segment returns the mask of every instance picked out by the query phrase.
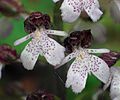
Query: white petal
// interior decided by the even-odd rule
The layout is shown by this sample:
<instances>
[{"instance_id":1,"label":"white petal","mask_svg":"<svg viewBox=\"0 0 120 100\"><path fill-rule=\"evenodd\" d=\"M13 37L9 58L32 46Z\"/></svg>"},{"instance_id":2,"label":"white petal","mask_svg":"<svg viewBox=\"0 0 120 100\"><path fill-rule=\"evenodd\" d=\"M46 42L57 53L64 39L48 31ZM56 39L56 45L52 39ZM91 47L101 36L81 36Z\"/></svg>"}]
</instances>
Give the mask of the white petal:
<instances>
[{"instance_id":1,"label":"white petal","mask_svg":"<svg viewBox=\"0 0 120 100\"><path fill-rule=\"evenodd\" d=\"M108 65L104 62L106 61L104 61L100 58L94 55L89 55L90 57L90 62L89 60L90 67L90 71L100 80L104 83L107 83L110 75L110 71Z\"/></svg>"},{"instance_id":2,"label":"white petal","mask_svg":"<svg viewBox=\"0 0 120 100\"><path fill-rule=\"evenodd\" d=\"M32 70L38 58L39 54L43 53L41 51L41 47L39 45L39 41L35 40L37 39L32 39L32 41L28 43L28 44L22 52L20 58L22 62L24 67L29 70Z\"/></svg>"},{"instance_id":3,"label":"white petal","mask_svg":"<svg viewBox=\"0 0 120 100\"><path fill-rule=\"evenodd\" d=\"M95 6L98 8L100 8L100 5L98 0L94 0Z\"/></svg>"},{"instance_id":4,"label":"white petal","mask_svg":"<svg viewBox=\"0 0 120 100\"><path fill-rule=\"evenodd\" d=\"M60 64L55 67L58 68L71 60L77 56L78 52L76 51L73 52L64 58Z\"/></svg>"},{"instance_id":5,"label":"white petal","mask_svg":"<svg viewBox=\"0 0 120 100\"><path fill-rule=\"evenodd\" d=\"M76 59L72 64L69 69L67 75L66 86L68 89L71 85L72 86L72 90L76 93L80 93L85 87L88 73L88 69L85 63L87 62L83 60L82 61L78 59Z\"/></svg>"},{"instance_id":6,"label":"white petal","mask_svg":"<svg viewBox=\"0 0 120 100\"><path fill-rule=\"evenodd\" d=\"M62 14L61 14L63 21L68 22L72 22L76 20L79 16L81 12L82 8L81 9L82 5L82 1L81 3L80 0L64 0L62 4L60 9L61 9Z\"/></svg>"},{"instance_id":7,"label":"white petal","mask_svg":"<svg viewBox=\"0 0 120 100\"><path fill-rule=\"evenodd\" d=\"M19 39L14 42L15 47L16 46L24 42L33 37L33 33L29 34L26 36Z\"/></svg>"},{"instance_id":8,"label":"white petal","mask_svg":"<svg viewBox=\"0 0 120 100\"><path fill-rule=\"evenodd\" d=\"M68 34L67 33L63 31L51 30L46 30L45 33L53 35L64 36L68 36Z\"/></svg>"},{"instance_id":9,"label":"white petal","mask_svg":"<svg viewBox=\"0 0 120 100\"><path fill-rule=\"evenodd\" d=\"M120 68L116 67L111 67L111 71L113 76L113 78L111 82L110 93L110 95L112 99L113 100L119 100L120 98L119 99L117 98L120 97Z\"/></svg>"},{"instance_id":10,"label":"white petal","mask_svg":"<svg viewBox=\"0 0 120 100\"><path fill-rule=\"evenodd\" d=\"M107 83L104 85L103 90L105 91L110 85L113 77L111 72L110 70L110 75Z\"/></svg>"},{"instance_id":11,"label":"white petal","mask_svg":"<svg viewBox=\"0 0 120 100\"><path fill-rule=\"evenodd\" d=\"M111 51L108 49L84 49L88 51L88 53L109 53Z\"/></svg>"},{"instance_id":12,"label":"white petal","mask_svg":"<svg viewBox=\"0 0 120 100\"><path fill-rule=\"evenodd\" d=\"M4 65L5 64L0 63L0 78L1 80L2 73L3 72L1 72Z\"/></svg>"},{"instance_id":13,"label":"white petal","mask_svg":"<svg viewBox=\"0 0 120 100\"><path fill-rule=\"evenodd\" d=\"M94 3L94 0L85 0L85 2L84 9L93 21L94 22L95 22L100 19L100 18L103 13Z\"/></svg>"},{"instance_id":14,"label":"white petal","mask_svg":"<svg viewBox=\"0 0 120 100\"><path fill-rule=\"evenodd\" d=\"M53 0L54 3L55 1L55 3L59 1L60 0Z\"/></svg>"},{"instance_id":15,"label":"white petal","mask_svg":"<svg viewBox=\"0 0 120 100\"><path fill-rule=\"evenodd\" d=\"M47 36L45 40L43 44L42 42L42 48L43 54L46 59L50 64L55 66L59 65L64 58L66 56L64 54L65 48L58 43L54 40L48 37Z\"/></svg>"}]
</instances>

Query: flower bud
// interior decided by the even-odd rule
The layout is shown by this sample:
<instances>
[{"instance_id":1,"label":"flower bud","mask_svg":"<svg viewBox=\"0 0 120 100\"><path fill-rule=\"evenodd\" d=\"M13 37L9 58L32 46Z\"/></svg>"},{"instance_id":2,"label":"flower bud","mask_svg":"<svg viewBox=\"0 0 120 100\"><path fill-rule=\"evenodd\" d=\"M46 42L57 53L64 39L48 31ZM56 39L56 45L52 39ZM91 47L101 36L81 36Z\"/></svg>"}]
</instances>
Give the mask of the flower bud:
<instances>
[{"instance_id":1,"label":"flower bud","mask_svg":"<svg viewBox=\"0 0 120 100\"><path fill-rule=\"evenodd\" d=\"M21 3L20 0L0 0L0 13L1 13L6 16L16 16L21 13L25 12L24 8Z\"/></svg>"},{"instance_id":2,"label":"flower bud","mask_svg":"<svg viewBox=\"0 0 120 100\"><path fill-rule=\"evenodd\" d=\"M100 57L101 58L107 63L109 67L113 66L120 58L120 53L118 52L110 51L112 52L102 54Z\"/></svg>"},{"instance_id":3,"label":"flower bud","mask_svg":"<svg viewBox=\"0 0 120 100\"><path fill-rule=\"evenodd\" d=\"M74 47L78 47L78 49L80 45L82 48L87 48L91 46L91 43L93 39L92 35L90 30L84 30L82 31L76 31L71 33L69 37L67 37L64 41L64 45L67 51L68 52L72 52L74 49Z\"/></svg>"},{"instance_id":4,"label":"flower bud","mask_svg":"<svg viewBox=\"0 0 120 100\"><path fill-rule=\"evenodd\" d=\"M53 95L48 93L44 91L39 90L37 91L32 93L28 95L26 100L55 100Z\"/></svg>"},{"instance_id":5,"label":"flower bud","mask_svg":"<svg viewBox=\"0 0 120 100\"><path fill-rule=\"evenodd\" d=\"M5 63L6 64L11 63L17 59L18 58L16 50L10 47L9 45L5 44L3 45L1 45L0 48L0 61L1 63Z\"/></svg>"}]
</instances>

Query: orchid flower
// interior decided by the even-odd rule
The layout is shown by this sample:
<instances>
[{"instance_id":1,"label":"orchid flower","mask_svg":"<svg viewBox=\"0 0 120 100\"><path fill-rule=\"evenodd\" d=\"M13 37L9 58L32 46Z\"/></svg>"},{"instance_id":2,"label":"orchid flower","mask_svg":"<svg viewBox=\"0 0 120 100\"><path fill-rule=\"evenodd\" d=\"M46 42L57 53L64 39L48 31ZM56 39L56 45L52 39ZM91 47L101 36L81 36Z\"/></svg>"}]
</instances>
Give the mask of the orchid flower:
<instances>
[{"instance_id":1,"label":"orchid flower","mask_svg":"<svg viewBox=\"0 0 120 100\"><path fill-rule=\"evenodd\" d=\"M110 76L108 82L105 84L104 89L105 90L110 84L110 95L112 100L119 100L120 98L120 67L111 67L110 70L111 74L110 72Z\"/></svg>"},{"instance_id":2,"label":"orchid flower","mask_svg":"<svg viewBox=\"0 0 120 100\"><path fill-rule=\"evenodd\" d=\"M94 75L100 80L104 83L107 83L110 74L108 65L100 58L96 56L91 54L92 53L106 53L110 51L107 49L90 49L78 48L80 49L75 49L74 51L64 58L61 64L56 67L57 68L63 65L68 62L74 58L75 58L74 62L71 65L69 69L67 75L66 86L68 89L71 85L73 91L76 93L79 93L80 92L85 88L86 82L88 75L92 73Z\"/></svg>"},{"instance_id":3,"label":"orchid flower","mask_svg":"<svg viewBox=\"0 0 120 100\"><path fill-rule=\"evenodd\" d=\"M21 57L21 61L26 69L31 70L32 70L39 56L39 55L44 56L49 63L55 66L59 64L60 64L61 60L64 58L64 54L65 48L58 43L54 40L52 38L48 37L48 34L60 35L59 34L65 36L66 35L65 33L61 31L62 32L58 31L48 30L40 29L42 30L37 29L36 31L18 40L13 44L16 45L17 45L31 38L32 38L31 43L30 41L22 52L21 55L20 59Z\"/></svg>"},{"instance_id":4,"label":"orchid flower","mask_svg":"<svg viewBox=\"0 0 120 100\"><path fill-rule=\"evenodd\" d=\"M51 35L66 36L66 33L63 31L59 31L46 29L44 25L43 24L43 23L42 24L39 28L37 27L35 31L34 31L28 35L18 40L13 44L16 45L17 45L31 38L33 39L30 41L22 52L20 57L24 67L29 70L32 70L39 56L40 55L45 57L49 64L50 63L52 65L56 66L56 65L60 64L60 63L64 57L64 53L65 49L63 46L58 43L53 39L48 36L49 34ZM34 21L35 23L36 18L40 18L39 19L40 20L38 21L36 21L37 23L37 25L41 24L40 22L43 22L44 22L43 18L42 21L41 21L40 17L41 19L42 17L39 16L42 14L37 12L37 14L35 13L36 14L32 19L34 18Z\"/></svg>"},{"instance_id":5,"label":"orchid flower","mask_svg":"<svg viewBox=\"0 0 120 100\"><path fill-rule=\"evenodd\" d=\"M62 4L60 9L61 9L62 14L61 15L63 20L67 22L74 22L80 15L82 11L85 11L92 20L94 22L96 22L98 19L99 21L99 19L103 13L99 8L100 8L100 6L98 0L64 0ZM60 1L58 0L52 0L55 2Z\"/></svg>"}]
</instances>

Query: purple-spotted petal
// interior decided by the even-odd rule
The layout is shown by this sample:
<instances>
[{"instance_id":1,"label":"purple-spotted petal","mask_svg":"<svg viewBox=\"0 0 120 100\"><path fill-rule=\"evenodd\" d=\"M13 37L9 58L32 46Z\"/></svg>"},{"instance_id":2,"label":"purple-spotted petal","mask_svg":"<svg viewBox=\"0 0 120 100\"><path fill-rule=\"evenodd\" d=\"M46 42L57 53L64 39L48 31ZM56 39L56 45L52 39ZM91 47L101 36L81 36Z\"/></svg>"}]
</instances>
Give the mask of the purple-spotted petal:
<instances>
[{"instance_id":1,"label":"purple-spotted petal","mask_svg":"<svg viewBox=\"0 0 120 100\"><path fill-rule=\"evenodd\" d=\"M16 46L26 41L31 38L32 38L34 33L30 33L32 34L29 34L26 36L19 39L14 42L15 47Z\"/></svg>"},{"instance_id":2,"label":"purple-spotted petal","mask_svg":"<svg viewBox=\"0 0 120 100\"><path fill-rule=\"evenodd\" d=\"M111 67L112 78L113 76L111 83L110 91L110 95L112 100L119 100L120 98L119 99L120 95L120 67Z\"/></svg>"},{"instance_id":3,"label":"purple-spotted petal","mask_svg":"<svg viewBox=\"0 0 120 100\"><path fill-rule=\"evenodd\" d=\"M72 22L76 20L79 16L82 10L82 5L83 3L79 0L64 0L62 4L60 9L61 9L62 14L61 14L63 21L70 22Z\"/></svg>"},{"instance_id":4,"label":"purple-spotted petal","mask_svg":"<svg viewBox=\"0 0 120 100\"><path fill-rule=\"evenodd\" d=\"M89 63L90 71L100 80L104 83L107 83L110 75L110 71L108 65L104 62L106 61L104 61L100 58L94 55L90 55L90 59Z\"/></svg>"},{"instance_id":5,"label":"purple-spotted petal","mask_svg":"<svg viewBox=\"0 0 120 100\"><path fill-rule=\"evenodd\" d=\"M22 62L24 67L29 70L32 70L33 68L34 67L40 53L42 56L41 48L39 44L39 40L35 39L32 39L31 42L28 43L28 44L22 52L20 57L21 61Z\"/></svg>"},{"instance_id":6,"label":"purple-spotted petal","mask_svg":"<svg viewBox=\"0 0 120 100\"><path fill-rule=\"evenodd\" d=\"M45 41L42 43L42 49L43 55L50 64L55 66L60 64L63 59L64 59L65 55L64 54L65 48L58 43L54 40L52 38L46 37Z\"/></svg>"},{"instance_id":7,"label":"purple-spotted petal","mask_svg":"<svg viewBox=\"0 0 120 100\"><path fill-rule=\"evenodd\" d=\"M75 51L69 54L69 55L64 58L60 64L55 67L58 68L71 60L76 57L79 51Z\"/></svg>"},{"instance_id":8,"label":"purple-spotted petal","mask_svg":"<svg viewBox=\"0 0 120 100\"><path fill-rule=\"evenodd\" d=\"M84 4L84 9L93 21L94 22L95 22L100 19L100 18L103 13L96 5L94 0L85 0L84 2L85 6Z\"/></svg>"},{"instance_id":9,"label":"purple-spotted petal","mask_svg":"<svg viewBox=\"0 0 120 100\"><path fill-rule=\"evenodd\" d=\"M84 60L76 59L72 64L69 69L67 75L66 86L68 89L71 85L73 91L76 93L80 93L85 87L88 74L88 69L87 64L85 58Z\"/></svg>"}]
</instances>

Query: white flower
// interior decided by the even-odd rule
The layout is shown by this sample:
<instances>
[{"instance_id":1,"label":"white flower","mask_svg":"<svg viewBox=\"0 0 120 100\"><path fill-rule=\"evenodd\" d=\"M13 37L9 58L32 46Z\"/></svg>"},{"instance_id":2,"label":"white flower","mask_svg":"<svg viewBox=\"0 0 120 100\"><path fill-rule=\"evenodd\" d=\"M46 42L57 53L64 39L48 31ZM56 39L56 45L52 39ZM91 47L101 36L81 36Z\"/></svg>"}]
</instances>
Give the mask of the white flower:
<instances>
[{"instance_id":1,"label":"white flower","mask_svg":"<svg viewBox=\"0 0 120 100\"><path fill-rule=\"evenodd\" d=\"M49 63L55 66L59 64L60 64L61 60L64 58L64 54L65 48L58 43L54 40L52 38L48 37L48 34L63 36L66 36L66 33L62 31L48 30L47 30L43 28L39 28L41 29L36 29L36 31L26 36L21 39L17 40L14 45L17 45L31 38L32 38L31 43L30 41L22 52L20 57L23 64L25 68L29 70L33 69L34 66L39 56L39 53L42 57L43 55Z\"/></svg>"},{"instance_id":2,"label":"white flower","mask_svg":"<svg viewBox=\"0 0 120 100\"><path fill-rule=\"evenodd\" d=\"M80 92L85 88L86 82L88 75L92 73L94 75L100 80L104 83L108 83L107 82L109 78L109 74L110 74L108 65L100 58L94 55L88 53L106 53L110 51L107 49L87 49L79 48L79 50L76 50L64 58L63 62L58 66L57 67L57 68L61 66L69 61L74 58L75 58L74 62L71 65L69 69L67 75L66 86L68 89L71 85L73 91L76 93L79 93Z\"/></svg>"},{"instance_id":3,"label":"white flower","mask_svg":"<svg viewBox=\"0 0 120 100\"><path fill-rule=\"evenodd\" d=\"M110 68L111 75L110 75L109 81L107 83L104 87L105 90L110 85L110 95L112 100L120 100L120 67L112 67ZM111 85L110 84L111 84Z\"/></svg>"},{"instance_id":4,"label":"white flower","mask_svg":"<svg viewBox=\"0 0 120 100\"><path fill-rule=\"evenodd\" d=\"M72 22L76 20L80 15L82 11L85 11L90 17L93 21L94 22L96 22L98 19L99 21L99 19L103 13L99 8L100 6L98 0L64 0L62 4L60 9L61 9L62 14L61 15L63 20L67 22ZM55 2L60 1L58 0L52 0Z\"/></svg>"}]
</instances>

